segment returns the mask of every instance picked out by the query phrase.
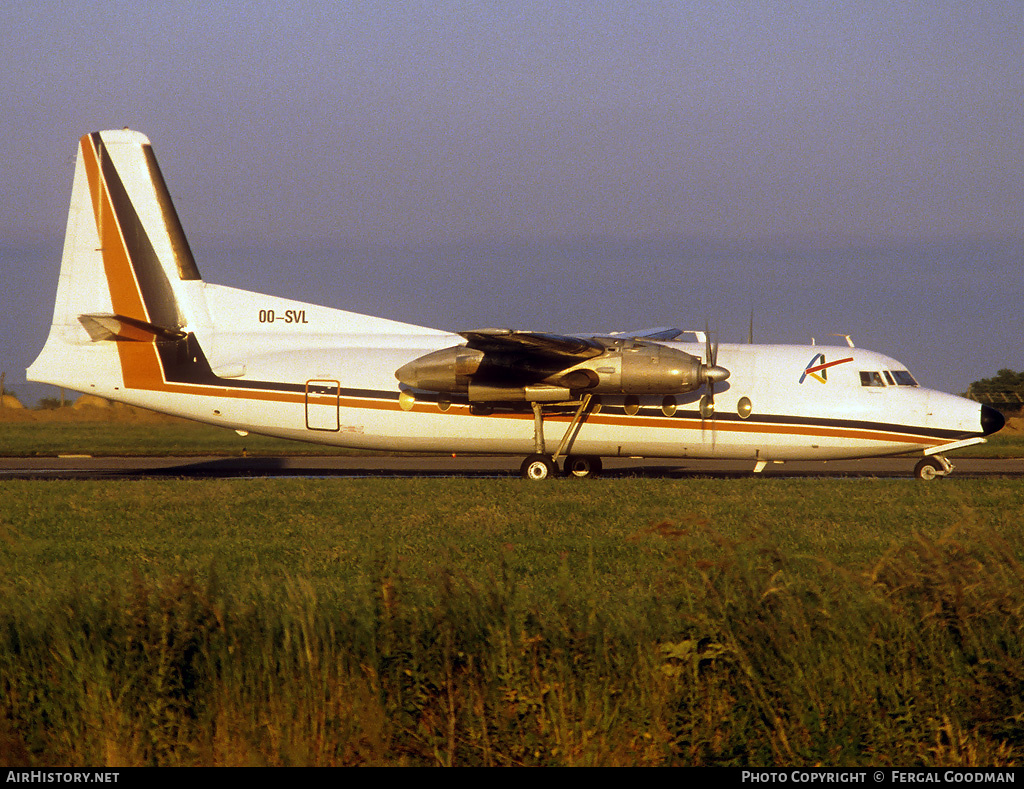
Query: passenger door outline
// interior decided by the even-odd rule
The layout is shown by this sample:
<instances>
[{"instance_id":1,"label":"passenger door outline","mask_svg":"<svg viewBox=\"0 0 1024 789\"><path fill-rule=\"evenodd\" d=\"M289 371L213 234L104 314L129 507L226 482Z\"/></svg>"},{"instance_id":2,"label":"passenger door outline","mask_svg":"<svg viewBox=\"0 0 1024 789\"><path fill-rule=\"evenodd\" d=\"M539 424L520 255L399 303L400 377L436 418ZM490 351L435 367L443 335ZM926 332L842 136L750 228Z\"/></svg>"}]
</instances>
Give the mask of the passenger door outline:
<instances>
[{"instance_id":1,"label":"passenger door outline","mask_svg":"<svg viewBox=\"0 0 1024 789\"><path fill-rule=\"evenodd\" d=\"M305 393L305 416L307 429L329 432L338 432L340 428L340 381L329 379L311 379L306 382Z\"/></svg>"}]
</instances>

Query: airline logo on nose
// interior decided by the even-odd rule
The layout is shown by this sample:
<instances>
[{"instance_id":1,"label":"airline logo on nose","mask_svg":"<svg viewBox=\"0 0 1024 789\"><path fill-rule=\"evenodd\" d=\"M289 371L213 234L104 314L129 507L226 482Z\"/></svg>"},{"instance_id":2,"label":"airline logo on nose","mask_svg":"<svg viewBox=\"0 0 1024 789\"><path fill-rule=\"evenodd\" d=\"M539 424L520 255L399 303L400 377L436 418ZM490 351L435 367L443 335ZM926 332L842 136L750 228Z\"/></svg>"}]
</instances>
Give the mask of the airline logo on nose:
<instances>
[{"instance_id":1,"label":"airline logo on nose","mask_svg":"<svg viewBox=\"0 0 1024 789\"><path fill-rule=\"evenodd\" d=\"M811 360L805 368L799 380L800 385L810 376L822 384L827 383L827 370L832 367L853 361L853 357L849 357L827 363L823 353L817 353Z\"/></svg>"}]
</instances>

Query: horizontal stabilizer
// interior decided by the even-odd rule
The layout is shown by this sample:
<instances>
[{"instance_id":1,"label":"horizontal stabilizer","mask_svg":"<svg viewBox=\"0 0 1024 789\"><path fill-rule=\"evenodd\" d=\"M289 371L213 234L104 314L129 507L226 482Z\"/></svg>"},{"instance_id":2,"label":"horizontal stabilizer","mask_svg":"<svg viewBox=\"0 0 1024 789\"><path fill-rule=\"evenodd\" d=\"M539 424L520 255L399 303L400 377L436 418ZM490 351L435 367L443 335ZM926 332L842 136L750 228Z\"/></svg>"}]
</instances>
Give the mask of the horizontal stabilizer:
<instances>
[{"instance_id":1,"label":"horizontal stabilizer","mask_svg":"<svg viewBox=\"0 0 1024 789\"><path fill-rule=\"evenodd\" d=\"M127 341L150 342L157 340L176 341L186 338L186 333L176 328L161 327L147 322L116 314L82 314L78 319L94 341Z\"/></svg>"}]
</instances>

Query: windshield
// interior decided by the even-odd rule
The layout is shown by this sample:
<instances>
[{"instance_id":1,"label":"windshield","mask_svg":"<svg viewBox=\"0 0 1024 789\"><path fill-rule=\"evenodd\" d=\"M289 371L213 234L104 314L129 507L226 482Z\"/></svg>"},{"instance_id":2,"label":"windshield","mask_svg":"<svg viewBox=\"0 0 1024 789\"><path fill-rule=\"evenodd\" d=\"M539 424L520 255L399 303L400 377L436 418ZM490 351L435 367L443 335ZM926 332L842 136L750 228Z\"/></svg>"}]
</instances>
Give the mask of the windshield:
<instances>
[{"instance_id":1,"label":"windshield","mask_svg":"<svg viewBox=\"0 0 1024 789\"><path fill-rule=\"evenodd\" d=\"M892 373L898 385L903 386L918 386L917 382L908 370L894 370Z\"/></svg>"},{"instance_id":2,"label":"windshield","mask_svg":"<svg viewBox=\"0 0 1024 789\"><path fill-rule=\"evenodd\" d=\"M885 370L881 371L860 371L859 375L861 385L867 387L908 386L918 387L919 385L912 375L906 370Z\"/></svg>"}]
</instances>

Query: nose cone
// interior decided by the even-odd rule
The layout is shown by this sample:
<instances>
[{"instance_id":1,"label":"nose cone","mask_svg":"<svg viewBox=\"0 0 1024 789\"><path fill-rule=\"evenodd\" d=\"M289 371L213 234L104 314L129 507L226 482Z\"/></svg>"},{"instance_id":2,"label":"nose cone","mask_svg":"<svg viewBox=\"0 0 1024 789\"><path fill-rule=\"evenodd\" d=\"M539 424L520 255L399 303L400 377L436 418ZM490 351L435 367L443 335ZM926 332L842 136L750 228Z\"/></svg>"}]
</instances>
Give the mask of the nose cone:
<instances>
[{"instance_id":1,"label":"nose cone","mask_svg":"<svg viewBox=\"0 0 1024 789\"><path fill-rule=\"evenodd\" d=\"M1001 412L986 405L982 405L980 419L983 435L987 436L997 432L1005 425L1005 419Z\"/></svg>"}]
</instances>

